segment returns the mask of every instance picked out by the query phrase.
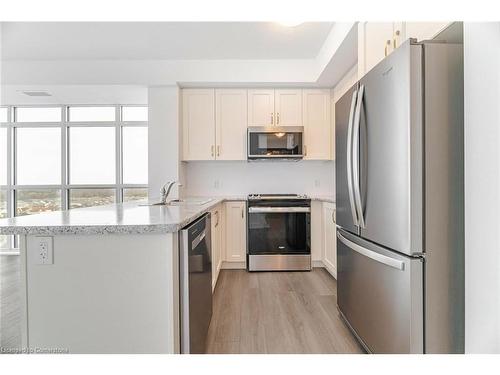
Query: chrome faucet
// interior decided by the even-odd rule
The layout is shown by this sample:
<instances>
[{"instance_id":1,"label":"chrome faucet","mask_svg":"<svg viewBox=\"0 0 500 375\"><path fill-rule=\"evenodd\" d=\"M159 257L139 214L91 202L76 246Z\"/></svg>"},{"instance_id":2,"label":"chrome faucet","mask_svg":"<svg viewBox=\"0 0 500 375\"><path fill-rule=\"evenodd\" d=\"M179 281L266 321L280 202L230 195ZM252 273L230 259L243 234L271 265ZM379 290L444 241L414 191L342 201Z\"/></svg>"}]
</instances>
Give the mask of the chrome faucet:
<instances>
[{"instance_id":1,"label":"chrome faucet","mask_svg":"<svg viewBox=\"0 0 500 375\"><path fill-rule=\"evenodd\" d=\"M173 186L178 182L176 181L170 181L172 182L167 182L161 189L161 204L165 205L166 203L167 205L167 199Z\"/></svg>"}]
</instances>

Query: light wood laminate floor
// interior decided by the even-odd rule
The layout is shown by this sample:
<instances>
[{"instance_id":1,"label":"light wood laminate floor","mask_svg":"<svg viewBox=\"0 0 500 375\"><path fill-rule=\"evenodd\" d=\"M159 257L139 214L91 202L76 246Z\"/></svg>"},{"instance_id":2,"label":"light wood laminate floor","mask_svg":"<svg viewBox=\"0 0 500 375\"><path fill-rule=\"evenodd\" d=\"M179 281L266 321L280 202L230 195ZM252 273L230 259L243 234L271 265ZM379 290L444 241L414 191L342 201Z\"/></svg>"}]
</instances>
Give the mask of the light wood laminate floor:
<instances>
[{"instance_id":1,"label":"light wood laminate floor","mask_svg":"<svg viewBox=\"0 0 500 375\"><path fill-rule=\"evenodd\" d=\"M363 353L362 349L352 334L340 318L336 304L336 281L323 269L318 268L310 272L268 272L250 273L243 270L221 270L214 296L213 314L207 341L207 352L223 354L230 353Z\"/></svg>"},{"instance_id":2,"label":"light wood laminate floor","mask_svg":"<svg viewBox=\"0 0 500 375\"><path fill-rule=\"evenodd\" d=\"M249 273L244 270L222 270L215 290L213 313L207 344L207 353L363 353L362 349L341 319L336 306L336 281L323 269L315 269L311 272L277 272ZM20 346L19 256L5 256L0 258L0 347L15 348Z\"/></svg>"},{"instance_id":3,"label":"light wood laminate floor","mask_svg":"<svg viewBox=\"0 0 500 375\"><path fill-rule=\"evenodd\" d=\"M19 291L20 283L19 279L20 275L20 256L12 255L0 256L0 348L19 348L21 344L21 340L20 323L21 319L20 300L20 295Z\"/></svg>"}]
</instances>

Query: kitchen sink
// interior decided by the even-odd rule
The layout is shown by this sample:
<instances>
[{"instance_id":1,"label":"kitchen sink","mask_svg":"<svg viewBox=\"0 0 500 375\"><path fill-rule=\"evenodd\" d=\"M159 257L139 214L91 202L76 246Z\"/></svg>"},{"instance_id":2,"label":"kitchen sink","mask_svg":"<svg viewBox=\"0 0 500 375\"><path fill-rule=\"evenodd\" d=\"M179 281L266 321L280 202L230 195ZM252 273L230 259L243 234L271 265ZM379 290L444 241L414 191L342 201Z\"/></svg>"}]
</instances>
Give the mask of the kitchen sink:
<instances>
[{"instance_id":1,"label":"kitchen sink","mask_svg":"<svg viewBox=\"0 0 500 375\"><path fill-rule=\"evenodd\" d=\"M139 206L176 206L187 205L185 206L194 205L203 205L208 203L212 201L214 199L212 198L188 198L186 199L177 199L171 200L165 203L159 202L153 203L139 204Z\"/></svg>"}]
</instances>

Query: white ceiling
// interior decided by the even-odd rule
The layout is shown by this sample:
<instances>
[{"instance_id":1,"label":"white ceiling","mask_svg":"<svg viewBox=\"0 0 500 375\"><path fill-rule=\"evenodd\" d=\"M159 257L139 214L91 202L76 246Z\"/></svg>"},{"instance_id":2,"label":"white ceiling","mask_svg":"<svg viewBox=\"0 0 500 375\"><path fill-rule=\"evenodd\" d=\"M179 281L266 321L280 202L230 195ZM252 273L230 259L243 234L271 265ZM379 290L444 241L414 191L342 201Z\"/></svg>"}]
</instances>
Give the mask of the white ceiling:
<instances>
[{"instance_id":1,"label":"white ceiling","mask_svg":"<svg viewBox=\"0 0 500 375\"><path fill-rule=\"evenodd\" d=\"M227 59L264 60L283 59L312 59L316 58L332 28L333 22L309 22L293 27L287 27L276 23L264 22L73 22L7 22L2 24L2 60L206 60Z\"/></svg>"}]
</instances>

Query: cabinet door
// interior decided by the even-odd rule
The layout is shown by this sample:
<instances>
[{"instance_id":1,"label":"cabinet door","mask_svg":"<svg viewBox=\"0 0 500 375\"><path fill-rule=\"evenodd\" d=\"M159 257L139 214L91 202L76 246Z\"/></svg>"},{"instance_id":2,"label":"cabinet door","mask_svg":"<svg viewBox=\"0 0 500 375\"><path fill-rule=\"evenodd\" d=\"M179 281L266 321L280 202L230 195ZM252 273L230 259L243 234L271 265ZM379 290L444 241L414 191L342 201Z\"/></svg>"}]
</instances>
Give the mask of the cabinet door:
<instances>
[{"instance_id":1,"label":"cabinet door","mask_svg":"<svg viewBox=\"0 0 500 375\"><path fill-rule=\"evenodd\" d=\"M220 269L221 253L221 247L222 243L221 238L221 204L211 211L211 224L212 258L212 292L214 289L217 281L218 275Z\"/></svg>"},{"instance_id":2,"label":"cabinet door","mask_svg":"<svg viewBox=\"0 0 500 375\"><path fill-rule=\"evenodd\" d=\"M274 110L274 89L252 89L248 91L248 126L268 126L275 125Z\"/></svg>"},{"instance_id":3,"label":"cabinet door","mask_svg":"<svg viewBox=\"0 0 500 375\"><path fill-rule=\"evenodd\" d=\"M183 149L183 160L215 160L215 106L214 89L184 89L182 95L182 127Z\"/></svg>"},{"instance_id":4,"label":"cabinet door","mask_svg":"<svg viewBox=\"0 0 500 375\"><path fill-rule=\"evenodd\" d=\"M245 202L226 202L225 205L226 218L225 222L226 242L225 261L230 262L244 262L246 258L246 207Z\"/></svg>"},{"instance_id":5,"label":"cabinet door","mask_svg":"<svg viewBox=\"0 0 500 375\"><path fill-rule=\"evenodd\" d=\"M414 38L419 41L432 39L434 37L445 28L449 25L449 22L405 22L404 39Z\"/></svg>"},{"instance_id":6,"label":"cabinet door","mask_svg":"<svg viewBox=\"0 0 500 375\"><path fill-rule=\"evenodd\" d=\"M303 89L303 96L304 136L304 158L311 160L328 160L332 158L331 152L332 132L332 127L330 115L331 106L330 99L330 89Z\"/></svg>"},{"instance_id":7,"label":"cabinet door","mask_svg":"<svg viewBox=\"0 0 500 375\"><path fill-rule=\"evenodd\" d=\"M303 122L302 109L302 89L280 89L275 91L275 125L282 126L302 126Z\"/></svg>"},{"instance_id":8,"label":"cabinet door","mask_svg":"<svg viewBox=\"0 0 500 375\"><path fill-rule=\"evenodd\" d=\"M243 89L216 89L215 94L216 112L215 116L216 120L216 159L221 160L246 160L246 143L247 121L247 90Z\"/></svg>"},{"instance_id":9,"label":"cabinet door","mask_svg":"<svg viewBox=\"0 0 500 375\"><path fill-rule=\"evenodd\" d=\"M329 272L336 278L337 276L337 262L336 239L335 211L335 205L330 203L324 203L323 206L323 252L324 256L323 260L326 267Z\"/></svg>"},{"instance_id":10,"label":"cabinet door","mask_svg":"<svg viewBox=\"0 0 500 375\"><path fill-rule=\"evenodd\" d=\"M392 51L394 34L394 23L365 22L360 24L358 31L358 53L359 55L358 72L359 79L379 62L388 54Z\"/></svg>"}]
</instances>

